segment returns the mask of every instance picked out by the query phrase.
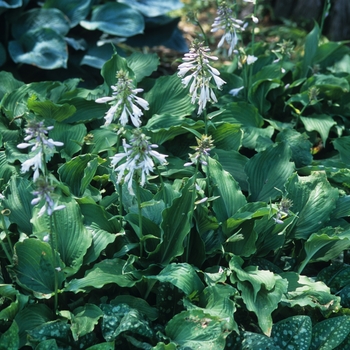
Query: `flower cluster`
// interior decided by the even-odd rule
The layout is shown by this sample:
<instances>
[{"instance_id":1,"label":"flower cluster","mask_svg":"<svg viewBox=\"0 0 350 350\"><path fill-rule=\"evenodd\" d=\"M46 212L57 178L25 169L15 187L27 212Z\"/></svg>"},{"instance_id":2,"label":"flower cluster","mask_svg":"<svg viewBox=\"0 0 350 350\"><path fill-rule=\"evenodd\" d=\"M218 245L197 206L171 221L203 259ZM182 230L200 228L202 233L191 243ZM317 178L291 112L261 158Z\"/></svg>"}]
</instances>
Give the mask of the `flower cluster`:
<instances>
[{"instance_id":1,"label":"flower cluster","mask_svg":"<svg viewBox=\"0 0 350 350\"><path fill-rule=\"evenodd\" d=\"M59 147L65 145L61 142L55 141L47 136L49 131L53 129L53 126L46 127L43 121L39 122L35 120L32 120L28 122L25 132L27 135L24 139L25 142L17 145L18 148L23 149L31 147L29 154L29 159L22 163L21 172L23 173L27 172L31 169L34 171L33 180L36 181L40 174L39 170L41 170L44 174L45 160L49 160L52 155L55 151L55 146Z\"/></svg>"},{"instance_id":2,"label":"flower cluster","mask_svg":"<svg viewBox=\"0 0 350 350\"><path fill-rule=\"evenodd\" d=\"M234 13L232 9L227 5L225 1L222 1L217 11L217 15L212 26L211 32L216 32L220 30L224 30L224 33L220 40L218 44L218 48L222 47L226 40L229 46L228 55L231 56L237 44L239 39L238 34L244 31L244 22L236 18Z\"/></svg>"},{"instance_id":3,"label":"flower cluster","mask_svg":"<svg viewBox=\"0 0 350 350\"><path fill-rule=\"evenodd\" d=\"M36 187L36 191L33 192L34 196L37 196L31 202L32 205L36 205L42 201L44 201L44 204L40 210L38 214L38 216L44 215L45 211L50 216L52 215L54 211L57 211L65 208L65 206L63 205L56 205L52 197L52 194L54 190L54 186L53 186L48 182L46 178L42 177L39 177L35 183Z\"/></svg>"},{"instance_id":4,"label":"flower cluster","mask_svg":"<svg viewBox=\"0 0 350 350\"><path fill-rule=\"evenodd\" d=\"M137 175L139 179L139 183L142 187L146 183L147 177L154 169L154 160L157 160L161 165L165 164L167 155L163 155L153 149L159 146L150 143L147 136L139 129L135 129L129 145L124 138L123 143L124 153L118 153L111 158L111 165L117 174L117 183L121 183L123 182L127 183L130 194L134 195L132 184L134 176ZM123 159L125 159L124 163L118 165Z\"/></svg>"},{"instance_id":5,"label":"flower cluster","mask_svg":"<svg viewBox=\"0 0 350 350\"><path fill-rule=\"evenodd\" d=\"M136 94L143 91L143 89L134 87L132 80L128 78L128 73L124 71L119 71L116 76L118 80L116 84L110 87L113 89L112 97L107 96L107 97L98 98L95 102L100 103L110 102L111 107L107 112L105 116L105 125L107 126L111 124L114 119L119 119L119 123L124 126L128 123L130 118L133 125L138 128L141 124L141 119L139 118L143 115L142 108L148 111L149 106L147 101L141 98L136 96Z\"/></svg>"},{"instance_id":6,"label":"flower cluster","mask_svg":"<svg viewBox=\"0 0 350 350\"><path fill-rule=\"evenodd\" d=\"M188 53L184 54L183 63L179 65L178 70L179 68L178 76L182 78L182 82L186 88L192 80L189 91L192 97L191 102L194 104L197 100L199 105L198 112L198 116L202 113L206 106L207 102L218 102L212 87L211 80L213 79L217 88L221 89L225 81L219 77L220 74L218 70L209 64L210 60L216 61L219 58L209 55L210 49L203 44L203 42L194 41ZM190 72L190 75L186 75Z\"/></svg>"},{"instance_id":7,"label":"flower cluster","mask_svg":"<svg viewBox=\"0 0 350 350\"><path fill-rule=\"evenodd\" d=\"M189 154L189 156L191 160L191 162L185 163L184 166L189 166L195 164L200 163L203 165L207 165L207 161L206 160L209 155L210 150L214 148L213 141L211 136L203 135L202 135L201 139L200 139L196 137L197 144L198 145L189 147L197 151L193 154Z\"/></svg>"}]
</instances>

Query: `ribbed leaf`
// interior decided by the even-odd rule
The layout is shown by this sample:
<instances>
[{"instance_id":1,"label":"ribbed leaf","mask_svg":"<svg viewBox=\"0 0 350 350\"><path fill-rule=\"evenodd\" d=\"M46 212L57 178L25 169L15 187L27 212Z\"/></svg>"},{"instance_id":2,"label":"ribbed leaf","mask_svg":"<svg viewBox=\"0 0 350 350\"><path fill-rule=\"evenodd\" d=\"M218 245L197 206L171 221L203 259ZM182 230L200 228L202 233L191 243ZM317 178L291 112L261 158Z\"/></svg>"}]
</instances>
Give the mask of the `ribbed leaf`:
<instances>
[{"instance_id":1,"label":"ribbed leaf","mask_svg":"<svg viewBox=\"0 0 350 350\"><path fill-rule=\"evenodd\" d=\"M312 116L306 117L301 116L300 119L304 125L306 130L310 132L312 131L316 131L320 134L323 144L324 145L325 145L329 134L329 132L333 125L337 124L336 123L333 119L333 118L327 115L323 114L313 114Z\"/></svg>"},{"instance_id":2,"label":"ribbed leaf","mask_svg":"<svg viewBox=\"0 0 350 350\"><path fill-rule=\"evenodd\" d=\"M294 163L290 162L291 152L289 146L284 143L280 143L273 146L264 151L257 154L248 160L245 170L248 176L249 188L250 195L249 198L250 201L263 201L268 202L277 198L280 196L280 192L275 188L282 190L284 185L288 178L293 173L294 167Z\"/></svg>"},{"instance_id":3,"label":"ribbed leaf","mask_svg":"<svg viewBox=\"0 0 350 350\"><path fill-rule=\"evenodd\" d=\"M143 0L142 2L135 0L120 0L123 2L134 8L139 11L143 14L148 17L154 17L163 15L171 11L180 9L183 5L180 0L167 0L166 2L162 0Z\"/></svg>"},{"instance_id":4,"label":"ribbed leaf","mask_svg":"<svg viewBox=\"0 0 350 350\"><path fill-rule=\"evenodd\" d=\"M159 64L159 57L155 54L148 54L139 52L135 52L126 58L127 64L131 68L135 75L135 81L140 82L143 78L152 74L152 72L156 71ZM138 5L142 5L139 2Z\"/></svg>"}]
</instances>

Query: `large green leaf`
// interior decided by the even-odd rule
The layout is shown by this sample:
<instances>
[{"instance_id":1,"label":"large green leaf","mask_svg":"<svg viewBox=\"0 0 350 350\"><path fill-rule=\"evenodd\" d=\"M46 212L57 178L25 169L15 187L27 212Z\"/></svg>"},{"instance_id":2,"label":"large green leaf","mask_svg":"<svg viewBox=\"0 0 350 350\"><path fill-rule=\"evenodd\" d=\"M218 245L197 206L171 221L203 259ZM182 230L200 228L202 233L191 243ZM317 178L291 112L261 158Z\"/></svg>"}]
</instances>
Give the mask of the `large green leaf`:
<instances>
[{"instance_id":1,"label":"large green leaf","mask_svg":"<svg viewBox=\"0 0 350 350\"><path fill-rule=\"evenodd\" d=\"M330 289L326 284L320 281L315 282L314 279L299 274L294 272L284 272L280 274L288 283L288 288L287 293L282 296L281 303L292 308L300 309L300 307L307 310L319 309L326 317L338 311L340 307L340 297L331 294Z\"/></svg>"},{"instance_id":2,"label":"large green leaf","mask_svg":"<svg viewBox=\"0 0 350 350\"><path fill-rule=\"evenodd\" d=\"M150 107L149 111L145 111L145 115L152 116L155 114L161 115L162 114L166 114L178 117L183 117L191 114L195 107L191 102L191 100L188 94L188 90L184 88L180 78L175 73L171 76L164 76L157 79L151 90L145 93L144 97L149 103Z\"/></svg>"},{"instance_id":3,"label":"large green leaf","mask_svg":"<svg viewBox=\"0 0 350 350\"><path fill-rule=\"evenodd\" d=\"M155 279L161 282L168 282L172 284L181 290L186 294L184 295L189 295L194 292L198 293L203 290L204 286L193 267L186 263L181 263L177 264L173 263L166 266L158 275L154 276L146 276L150 279Z\"/></svg>"},{"instance_id":4,"label":"large green leaf","mask_svg":"<svg viewBox=\"0 0 350 350\"><path fill-rule=\"evenodd\" d=\"M33 228L33 233L37 236L43 239L52 228L55 238L55 242L52 243L57 245L57 249L63 262L66 264L65 273L69 275L73 274L78 271L82 264L84 256L86 253L92 242L91 233L83 226L83 220L79 206L72 197L60 197L57 203L59 205L65 205L64 209L57 211L50 217L47 215L38 216L34 215L32 220Z\"/></svg>"},{"instance_id":5,"label":"large green leaf","mask_svg":"<svg viewBox=\"0 0 350 350\"><path fill-rule=\"evenodd\" d=\"M328 139L329 132L333 125L337 124L336 123L333 119L333 118L327 115L323 114L313 114L313 115L306 117L301 116L300 119L304 125L306 130L310 132L311 131L317 131L320 135L324 146L325 144L326 146L327 137Z\"/></svg>"},{"instance_id":6,"label":"large green leaf","mask_svg":"<svg viewBox=\"0 0 350 350\"><path fill-rule=\"evenodd\" d=\"M343 251L347 250L350 246L350 232L349 230L342 232L338 228L328 227L322 229L318 232L311 235L304 244L303 249L305 253L305 257L300 266L298 270L300 274L308 262L327 261L334 259L340 255Z\"/></svg>"},{"instance_id":7,"label":"large green leaf","mask_svg":"<svg viewBox=\"0 0 350 350\"><path fill-rule=\"evenodd\" d=\"M144 18L140 13L129 6L120 3L108 2L104 4L96 6L92 12L91 21L83 20L79 24L87 30L96 30L96 29L109 34L124 37L129 37L143 32L144 28Z\"/></svg>"},{"instance_id":8,"label":"large green leaf","mask_svg":"<svg viewBox=\"0 0 350 350\"><path fill-rule=\"evenodd\" d=\"M28 108L38 115L46 119L53 119L59 122L64 120L68 118L74 114L76 110L74 106L66 103L62 105L54 103L50 100L40 101L36 100L36 96L33 98L28 99Z\"/></svg>"},{"instance_id":9,"label":"large green leaf","mask_svg":"<svg viewBox=\"0 0 350 350\"><path fill-rule=\"evenodd\" d=\"M225 327L226 323L225 321L216 316L213 316L198 309L193 310L184 311L174 316L168 323L165 330L166 334L172 341L185 348L190 348L194 350L204 349L208 350L220 350L225 348L225 339L228 333Z\"/></svg>"},{"instance_id":10,"label":"large green leaf","mask_svg":"<svg viewBox=\"0 0 350 350\"><path fill-rule=\"evenodd\" d=\"M0 86L0 101L6 93L9 93L15 90L23 85L24 83L14 78L13 76L10 72L2 71L0 73L0 79L2 83Z\"/></svg>"},{"instance_id":11,"label":"large green leaf","mask_svg":"<svg viewBox=\"0 0 350 350\"><path fill-rule=\"evenodd\" d=\"M336 207L336 202L339 196L338 190L334 188L330 185L324 172L313 172L310 176L300 177L295 173L288 181L285 187L289 197L293 202L291 209L297 216L296 220L291 233L293 237L301 239L307 239L313 233L324 227L328 220L332 211Z\"/></svg>"},{"instance_id":12,"label":"large green leaf","mask_svg":"<svg viewBox=\"0 0 350 350\"><path fill-rule=\"evenodd\" d=\"M99 164L99 159L94 155L89 154L86 154L72 158L69 162L64 164L59 168L58 172L60 176L61 181L70 187L73 194L79 197L83 196L84 193L94 176L96 171Z\"/></svg>"},{"instance_id":13,"label":"large green leaf","mask_svg":"<svg viewBox=\"0 0 350 350\"><path fill-rule=\"evenodd\" d=\"M220 197L214 200L213 206L216 216L219 222L223 222L235 214L240 208L246 204L246 198L242 193L237 183L229 173L223 170L219 162L209 157L208 160L208 166L206 169L207 176L209 176L212 183L213 191L213 195Z\"/></svg>"},{"instance_id":14,"label":"large green leaf","mask_svg":"<svg viewBox=\"0 0 350 350\"><path fill-rule=\"evenodd\" d=\"M80 151L84 142L84 138L86 135L86 128L84 124L71 125L67 124L59 123L55 123L54 129L50 132L50 136L56 141L63 142L63 147L60 147L60 152L63 158L69 161L74 154Z\"/></svg>"},{"instance_id":15,"label":"large green leaf","mask_svg":"<svg viewBox=\"0 0 350 350\"><path fill-rule=\"evenodd\" d=\"M88 264L94 261L99 257L101 253L107 246L109 244L113 243L121 229L119 222L116 218L111 218L104 208L94 203L87 203L80 200L80 206L83 217L83 222L86 229L91 232L92 238L92 243L84 257L84 264Z\"/></svg>"},{"instance_id":16,"label":"large green leaf","mask_svg":"<svg viewBox=\"0 0 350 350\"><path fill-rule=\"evenodd\" d=\"M184 5L178 0L168 0L165 2L162 0L143 0L142 2L135 0L121 0L121 2L125 3L139 11L143 14L148 17L153 17L160 16L172 11L180 9Z\"/></svg>"},{"instance_id":17,"label":"large green leaf","mask_svg":"<svg viewBox=\"0 0 350 350\"><path fill-rule=\"evenodd\" d=\"M85 19L89 12L91 8L92 2L91 0L72 0L68 1L54 0L46 0L43 5L43 8L55 8L60 10L68 17L69 21L70 27L75 27L81 20Z\"/></svg>"},{"instance_id":18,"label":"large green leaf","mask_svg":"<svg viewBox=\"0 0 350 350\"><path fill-rule=\"evenodd\" d=\"M63 271L62 272L64 266L57 253L54 258L50 245L37 239L30 238L25 240L22 242L17 242L14 248L16 258L14 263L11 268L15 275L17 283L34 293L37 298L50 298L55 290L55 272L58 277L58 288L60 288L65 278ZM58 267L61 271L55 271Z\"/></svg>"},{"instance_id":19,"label":"large green leaf","mask_svg":"<svg viewBox=\"0 0 350 350\"><path fill-rule=\"evenodd\" d=\"M301 73L300 77L303 78L307 76L309 71L313 66L313 62L318 48L319 41L320 29L317 23L315 21L315 25L312 31L307 35L305 43L304 57L302 61L302 68L300 73Z\"/></svg>"},{"instance_id":20,"label":"large green leaf","mask_svg":"<svg viewBox=\"0 0 350 350\"><path fill-rule=\"evenodd\" d=\"M30 222L32 217L33 207L31 204L33 197L32 191L34 191L34 188L32 182L24 178L20 178L19 176L12 176L10 180L9 185L3 193L5 197L2 202L4 207L10 210L9 218L12 222L16 223L19 229L20 230L28 234L32 233L32 226Z\"/></svg>"},{"instance_id":21,"label":"large green leaf","mask_svg":"<svg viewBox=\"0 0 350 350\"><path fill-rule=\"evenodd\" d=\"M159 64L159 57L155 54L148 54L139 52L135 52L126 58L127 63L134 73L136 82L140 82L143 78L150 75L155 71L156 71Z\"/></svg>"},{"instance_id":22,"label":"large green leaf","mask_svg":"<svg viewBox=\"0 0 350 350\"><path fill-rule=\"evenodd\" d=\"M66 68L68 57L67 45L63 37L51 28L38 28L27 32L18 40L9 42L8 49L11 57L15 63L24 63L37 66L44 69L49 69Z\"/></svg>"},{"instance_id":23,"label":"large green leaf","mask_svg":"<svg viewBox=\"0 0 350 350\"><path fill-rule=\"evenodd\" d=\"M23 34L32 30L39 28L49 28L55 31L58 35L65 36L69 31L70 27L69 22L62 12L55 8L46 9L42 8L34 8L24 12L16 18L16 20L13 24L11 29L13 37L19 41Z\"/></svg>"},{"instance_id":24,"label":"large green leaf","mask_svg":"<svg viewBox=\"0 0 350 350\"><path fill-rule=\"evenodd\" d=\"M99 289L106 285L111 283L119 285L121 287L133 287L138 281L133 276L131 272L125 272L124 267L127 261L117 258L112 259L107 259L95 264L94 267L86 272L84 278L75 279L71 280L66 286L64 290L69 291L76 293L81 292L85 292L95 288Z\"/></svg>"},{"instance_id":25,"label":"large green leaf","mask_svg":"<svg viewBox=\"0 0 350 350\"><path fill-rule=\"evenodd\" d=\"M165 265L167 264L176 257L182 254L184 250L184 239L190 231L191 224L189 219L194 206L193 195L194 188L193 187L193 181L189 180L182 190L180 197L174 199L172 205L164 210L162 214L163 219L161 225L161 240L155 253L150 256Z\"/></svg>"},{"instance_id":26,"label":"large green leaf","mask_svg":"<svg viewBox=\"0 0 350 350\"><path fill-rule=\"evenodd\" d=\"M234 274L230 277L232 282L236 281L238 288L242 293L242 298L247 307L247 309L255 313L258 319L258 323L263 332L267 335L270 336L272 329L272 320L271 313L277 308L283 294L286 293L288 284L287 281L267 270L258 270L258 268L253 266L242 268L243 260L239 257L233 256L228 264L233 273Z\"/></svg>"},{"instance_id":27,"label":"large green leaf","mask_svg":"<svg viewBox=\"0 0 350 350\"><path fill-rule=\"evenodd\" d=\"M294 163L290 162L291 152L289 146L284 143L279 143L268 148L268 149L257 154L248 160L245 169L248 177L250 197L249 198L250 201L263 201L267 202L274 200L280 196L280 192L276 189L282 190L285 183L294 170Z\"/></svg>"},{"instance_id":28,"label":"large green leaf","mask_svg":"<svg viewBox=\"0 0 350 350\"><path fill-rule=\"evenodd\" d=\"M346 164L349 166L350 164L349 153L350 155L350 136L342 136L344 137L337 138L333 140L333 144L335 149L339 152L341 160Z\"/></svg>"}]
</instances>

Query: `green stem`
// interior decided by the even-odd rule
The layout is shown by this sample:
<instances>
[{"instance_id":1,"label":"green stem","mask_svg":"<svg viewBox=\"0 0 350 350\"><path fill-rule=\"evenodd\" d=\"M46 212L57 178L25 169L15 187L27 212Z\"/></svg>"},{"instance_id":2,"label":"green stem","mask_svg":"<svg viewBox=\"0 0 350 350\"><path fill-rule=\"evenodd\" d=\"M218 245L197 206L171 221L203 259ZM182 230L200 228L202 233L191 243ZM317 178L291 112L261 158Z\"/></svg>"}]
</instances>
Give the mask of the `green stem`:
<instances>
[{"instance_id":1,"label":"green stem","mask_svg":"<svg viewBox=\"0 0 350 350\"><path fill-rule=\"evenodd\" d=\"M57 314L58 306L58 273L57 268L59 267L57 263L57 259L55 246L56 247L57 247L57 243L56 236L53 231L53 217L54 213L49 217L50 219L50 231L49 229L50 244L53 258L54 276L54 309Z\"/></svg>"},{"instance_id":2,"label":"green stem","mask_svg":"<svg viewBox=\"0 0 350 350\"><path fill-rule=\"evenodd\" d=\"M192 221L195 207L195 204L194 204L196 197L196 184L197 176L199 168L199 160L197 160L197 162L195 170L193 186L192 199L193 206L190 213L189 217L189 221L190 225L191 226ZM185 255L186 261L184 262L188 262L189 260L190 242L191 231L191 227L190 228L190 232L188 233L187 238L186 251Z\"/></svg>"},{"instance_id":3,"label":"green stem","mask_svg":"<svg viewBox=\"0 0 350 350\"><path fill-rule=\"evenodd\" d=\"M166 207L168 207L167 197L166 193L165 186L161 173L157 164L155 164L155 167L159 177L161 183L161 187L163 190L163 195L165 206Z\"/></svg>"},{"instance_id":4,"label":"green stem","mask_svg":"<svg viewBox=\"0 0 350 350\"><path fill-rule=\"evenodd\" d=\"M136 189L136 194L138 207L139 225L139 231L140 249L140 258L142 257L143 253L143 236L142 217L141 203L140 192L140 187L138 183L137 182Z\"/></svg>"},{"instance_id":5,"label":"green stem","mask_svg":"<svg viewBox=\"0 0 350 350\"><path fill-rule=\"evenodd\" d=\"M9 233L8 228L7 230L6 224L4 218L5 213L9 213L11 212L7 209L6 209L1 212L1 216L2 226L5 233L8 244L10 248L11 253L13 256L13 248ZM8 252L6 247L4 245L5 249L5 253L8 258ZM12 257L9 261L11 262L12 261Z\"/></svg>"},{"instance_id":6,"label":"green stem","mask_svg":"<svg viewBox=\"0 0 350 350\"><path fill-rule=\"evenodd\" d=\"M255 32L256 24L253 20L252 30L251 43L251 55L254 56L254 50L255 36ZM252 83L253 70L253 66L249 67L249 78L247 87L250 87ZM253 16L256 17L257 10L257 6L258 0L256 0L254 7L254 9Z\"/></svg>"}]
</instances>

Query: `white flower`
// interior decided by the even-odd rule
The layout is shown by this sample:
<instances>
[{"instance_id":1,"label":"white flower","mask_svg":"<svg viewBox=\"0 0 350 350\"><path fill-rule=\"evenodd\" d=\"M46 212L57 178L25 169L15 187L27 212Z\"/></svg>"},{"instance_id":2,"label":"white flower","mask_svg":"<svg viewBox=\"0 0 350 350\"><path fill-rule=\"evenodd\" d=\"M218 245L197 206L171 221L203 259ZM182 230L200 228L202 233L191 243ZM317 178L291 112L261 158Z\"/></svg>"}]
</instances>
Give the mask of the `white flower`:
<instances>
[{"instance_id":1,"label":"white flower","mask_svg":"<svg viewBox=\"0 0 350 350\"><path fill-rule=\"evenodd\" d=\"M31 168L34 172L33 177L34 182L35 181L38 179L39 175L39 169L44 170L43 165L43 156L42 151L39 151L33 156L22 163L21 170L22 173L28 172Z\"/></svg>"},{"instance_id":2,"label":"white flower","mask_svg":"<svg viewBox=\"0 0 350 350\"><path fill-rule=\"evenodd\" d=\"M241 33L244 29L244 22L236 18L231 8L227 6L224 1L217 9L217 15L212 26L211 32L216 32L220 30L225 31L221 38L217 46L219 48L223 46L226 41L229 45L228 56L231 56L238 42L238 37L237 33Z\"/></svg>"},{"instance_id":3,"label":"white flower","mask_svg":"<svg viewBox=\"0 0 350 350\"><path fill-rule=\"evenodd\" d=\"M241 86L241 87L233 89L230 90L229 93L230 94L234 96L237 96L242 89L244 89L244 86Z\"/></svg>"},{"instance_id":4,"label":"white flower","mask_svg":"<svg viewBox=\"0 0 350 350\"><path fill-rule=\"evenodd\" d=\"M248 55L247 58L246 62L247 62L248 65L250 65L254 63L258 58L252 55Z\"/></svg>"},{"instance_id":5,"label":"white flower","mask_svg":"<svg viewBox=\"0 0 350 350\"><path fill-rule=\"evenodd\" d=\"M110 125L114 119L119 119L120 124L124 127L128 123L130 118L133 125L138 128L141 124L141 117L143 113L139 106L145 110L149 110L149 105L147 101L135 95L144 90L140 88L134 88L132 80L128 78L128 73L120 70L117 74L118 81L116 85L111 87L113 91L112 97L102 97L95 100L98 103L104 103L108 102L112 105L104 117L106 126Z\"/></svg>"},{"instance_id":6,"label":"white flower","mask_svg":"<svg viewBox=\"0 0 350 350\"><path fill-rule=\"evenodd\" d=\"M213 90L213 86L215 86L219 89L222 89L222 85L226 82L219 77L220 72L209 64L210 60L217 60L217 57L209 55L210 49L204 46L202 42L194 41L189 52L184 55L183 62L178 68L178 76L182 78L182 82L185 88L191 83L189 90L190 95L192 96L191 101L193 104L197 102L199 107L197 112L199 116L206 107L207 102L217 102L216 96ZM212 85L212 78L214 83Z\"/></svg>"},{"instance_id":7,"label":"white flower","mask_svg":"<svg viewBox=\"0 0 350 350\"><path fill-rule=\"evenodd\" d=\"M26 142L18 144L16 148L23 149L31 147L29 154L29 159L22 163L21 172L23 173L29 171L31 168L34 172L33 178L34 182L39 176L39 170L44 171L44 159L49 160L55 151L55 146L59 147L65 145L61 142L55 141L51 138L47 137L49 131L55 127L51 126L46 127L43 121L39 122L35 120L30 120L25 128L25 132L27 135L24 139Z\"/></svg>"},{"instance_id":8,"label":"white flower","mask_svg":"<svg viewBox=\"0 0 350 350\"><path fill-rule=\"evenodd\" d=\"M147 180L147 176L154 170L154 160L156 160L162 165L166 164L166 159L167 155L163 155L153 149L159 146L152 144L150 144L146 135L142 133L140 129L135 129L129 145L124 138L123 143L124 152L115 154L111 159L111 165L113 168L117 175L117 183L126 182L130 194L134 195L132 184L136 175L141 186L144 186ZM124 163L118 165L123 159L125 159Z\"/></svg>"}]
</instances>

